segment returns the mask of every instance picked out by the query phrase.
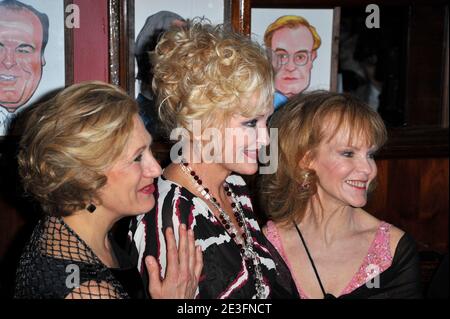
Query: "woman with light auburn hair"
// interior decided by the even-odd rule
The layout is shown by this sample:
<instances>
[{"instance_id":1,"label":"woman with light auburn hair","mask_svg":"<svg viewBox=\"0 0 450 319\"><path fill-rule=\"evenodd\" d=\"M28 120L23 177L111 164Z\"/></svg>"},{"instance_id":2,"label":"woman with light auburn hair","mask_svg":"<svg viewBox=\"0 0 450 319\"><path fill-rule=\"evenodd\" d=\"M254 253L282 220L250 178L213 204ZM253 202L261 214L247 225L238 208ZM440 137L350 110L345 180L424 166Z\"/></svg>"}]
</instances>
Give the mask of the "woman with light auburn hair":
<instances>
[{"instance_id":1,"label":"woman with light auburn hair","mask_svg":"<svg viewBox=\"0 0 450 319\"><path fill-rule=\"evenodd\" d=\"M279 140L278 169L274 174L262 176L260 197L270 220L263 230L267 237L278 250L290 269L301 298L417 298L421 296L417 250L413 238L387 222L379 220L362 209L366 204L368 193L373 187L378 170L373 156L386 143L387 133L381 117L367 105L349 95L322 91L316 91L296 96L272 117L270 127L278 129Z\"/></svg>"},{"instance_id":2,"label":"woman with light auburn hair","mask_svg":"<svg viewBox=\"0 0 450 319\"><path fill-rule=\"evenodd\" d=\"M144 298L148 296L136 267L128 256L116 243L110 233L111 228L121 218L145 213L155 205L153 180L161 174L161 169L150 150L152 140L139 117L137 103L123 91L115 86L100 82L86 82L68 87L46 102L34 107L30 112L20 144L19 160L19 171L26 191L35 197L42 207L45 214L36 227L21 257L17 272L15 298L111 299L134 298ZM202 265L201 250L195 250L193 234L188 233L185 226L180 226L179 232L180 244L177 251L173 232L170 228L166 233L169 258L166 279L161 283L155 261L150 257L145 260L150 276L155 279L148 286L152 298L190 298L194 295Z\"/></svg>"},{"instance_id":3,"label":"woman with light auburn hair","mask_svg":"<svg viewBox=\"0 0 450 319\"><path fill-rule=\"evenodd\" d=\"M255 174L258 169L258 151L270 143L266 123L273 110L273 98L274 88L272 67L263 49L249 39L219 26L193 22L185 26L171 29L162 36L153 55L154 74L153 87L158 96L159 114L169 132L175 129L181 130L184 144L179 158L172 158L173 162L165 168L157 183L157 203L152 213L138 216L131 227L131 235L139 252L140 260L149 255L155 256L161 268L162 277L166 268L167 256L164 249L167 243L162 235L166 228L184 223L194 231L196 243L203 251L204 266L196 298L288 298L297 296L294 284L287 268L275 249L267 242L258 225L246 185L241 175Z\"/></svg>"}]
</instances>

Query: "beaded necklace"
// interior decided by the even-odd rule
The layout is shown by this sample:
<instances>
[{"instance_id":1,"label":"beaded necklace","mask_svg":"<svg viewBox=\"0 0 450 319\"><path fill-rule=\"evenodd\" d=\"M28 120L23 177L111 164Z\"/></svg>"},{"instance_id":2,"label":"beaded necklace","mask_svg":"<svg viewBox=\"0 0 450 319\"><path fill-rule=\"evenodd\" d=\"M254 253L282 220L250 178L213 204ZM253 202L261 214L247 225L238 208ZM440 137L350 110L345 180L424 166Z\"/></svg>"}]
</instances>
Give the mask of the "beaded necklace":
<instances>
[{"instance_id":1,"label":"beaded necklace","mask_svg":"<svg viewBox=\"0 0 450 319\"><path fill-rule=\"evenodd\" d=\"M245 217L240 203L237 199L237 197L227 183L224 181L224 188L228 197L230 197L232 201L231 205L238 224L243 230L242 237L238 236L239 233L226 212L222 209L214 196L208 191L210 190L202 185L202 181L196 173L191 168L188 163L182 160L180 166L182 170L191 180L198 192L216 208L219 213L219 219L230 236L236 243L240 250L240 254L246 262L250 262L253 267L254 271L253 275L256 283L256 299L264 299L266 296L265 291L265 287L262 274L259 255L255 252L253 239L245 221Z\"/></svg>"}]
</instances>

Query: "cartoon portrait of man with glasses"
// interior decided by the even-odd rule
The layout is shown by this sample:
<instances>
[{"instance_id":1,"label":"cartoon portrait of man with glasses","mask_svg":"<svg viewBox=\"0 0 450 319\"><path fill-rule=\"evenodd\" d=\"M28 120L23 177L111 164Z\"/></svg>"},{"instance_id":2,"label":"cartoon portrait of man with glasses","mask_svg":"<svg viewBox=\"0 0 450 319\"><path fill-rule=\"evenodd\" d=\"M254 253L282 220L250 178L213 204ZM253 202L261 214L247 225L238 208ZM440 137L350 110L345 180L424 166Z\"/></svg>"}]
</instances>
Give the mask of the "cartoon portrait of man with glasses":
<instances>
[{"instance_id":1,"label":"cartoon portrait of man with glasses","mask_svg":"<svg viewBox=\"0 0 450 319\"><path fill-rule=\"evenodd\" d=\"M321 39L315 28L304 18L300 16L287 15L280 17L268 26L264 35L264 42L267 49L270 50L272 62L275 72L275 86L278 91L288 98L302 92L309 87L313 63L317 56L317 51L321 44Z\"/></svg>"}]
</instances>

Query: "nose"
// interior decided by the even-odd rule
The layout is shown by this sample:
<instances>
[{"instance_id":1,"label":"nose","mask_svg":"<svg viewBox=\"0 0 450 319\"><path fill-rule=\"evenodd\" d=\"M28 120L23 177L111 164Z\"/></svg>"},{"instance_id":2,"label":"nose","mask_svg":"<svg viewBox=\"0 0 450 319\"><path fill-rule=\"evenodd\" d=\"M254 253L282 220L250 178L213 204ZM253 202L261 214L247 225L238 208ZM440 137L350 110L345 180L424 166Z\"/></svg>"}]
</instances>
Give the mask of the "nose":
<instances>
[{"instance_id":1,"label":"nose","mask_svg":"<svg viewBox=\"0 0 450 319\"><path fill-rule=\"evenodd\" d=\"M149 159L144 163L143 175L146 177L151 178L155 178L159 177L162 173L162 168L154 157L153 155L149 155Z\"/></svg>"},{"instance_id":2,"label":"nose","mask_svg":"<svg viewBox=\"0 0 450 319\"><path fill-rule=\"evenodd\" d=\"M13 49L6 48L4 55L1 59L2 64L7 68L5 69L10 69L17 64L16 61L15 57L15 53Z\"/></svg>"},{"instance_id":3,"label":"nose","mask_svg":"<svg viewBox=\"0 0 450 319\"><path fill-rule=\"evenodd\" d=\"M376 165L374 161L372 159L368 158L361 158L358 162L357 167L359 171L365 174L370 175L375 171L376 173Z\"/></svg>"},{"instance_id":4,"label":"nose","mask_svg":"<svg viewBox=\"0 0 450 319\"><path fill-rule=\"evenodd\" d=\"M258 128L257 133L257 143L259 147L264 146L266 146L270 144L270 138L268 130L267 126Z\"/></svg>"},{"instance_id":5,"label":"nose","mask_svg":"<svg viewBox=\"0 0 450 319\"><path fill-rule=\"evenodd\" d=\"M285 69L289 71L294 71L297 67L295 63L294 62L294 58L291 56L290 55L287 63L285 66Z\"/></svg>"}]
</instances>

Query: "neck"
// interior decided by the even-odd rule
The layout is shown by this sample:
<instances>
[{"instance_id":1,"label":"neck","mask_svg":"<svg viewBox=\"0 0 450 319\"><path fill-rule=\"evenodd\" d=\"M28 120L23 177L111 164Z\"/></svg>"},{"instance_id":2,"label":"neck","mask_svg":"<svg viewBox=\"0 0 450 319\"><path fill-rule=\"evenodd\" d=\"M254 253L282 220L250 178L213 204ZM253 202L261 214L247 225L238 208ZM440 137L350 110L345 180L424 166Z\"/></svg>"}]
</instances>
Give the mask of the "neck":
<instances>
[{"instance_id":1,"label":"neck","mask_svg":"<svg viewBox=\"0 0 450 319\"><path fill-rule=\"evenodd\" d=\"M108 234L112 227L120 218L115 218L102 207L98 207L93 213L90 213L85 210L78 211L69 216L64 217L64 221L77 233L79 237L83 239L92 250L96 253L99 258L105 254L111 251Z\"/></svg>"},{"instance_id":2,"label":"neck","mask_svg":"<svg viewBox=\"0 0 450 319\"><path fill-rule=\"evenodd\" d=\"M187 148L183 149L183 157L188 163L190 167L200 178L204 187L209 189L212 194L219 196L223 194L223 184L228 176L230 175L231 171L225 168L222 164L216 163L207 163L203 162L202 158L195 150L191 143Z\"/></svg>"},{"instance_id":3,"label":"neck","mask_svg":"<svg viewBox=\"0 0 450 319\"><path fill-rule=\"evenodd\" d=\"M202 186L209 189L212 194L219 196L223 194L223 184L231 172L223 167L222 165L215 163L189 163L189 165L193 171L195 171L202 181Z\"/></svg>"},{"instance_id":4,"label":"neck","mask_svg":"<svg viewBox=\"0 0 450 319\"><path fill-rule=\"evenodd\" d=\"M305 233L308 233L307 237L311 238L312 237L327 246L331 245L338 239L347 234L349 230L354 228L354 216L352 207L345 205L327 205L323 202L321 206L316 194L310 202L303 218L301 222L301 226Z\"/></svg>"}]
</instances>

